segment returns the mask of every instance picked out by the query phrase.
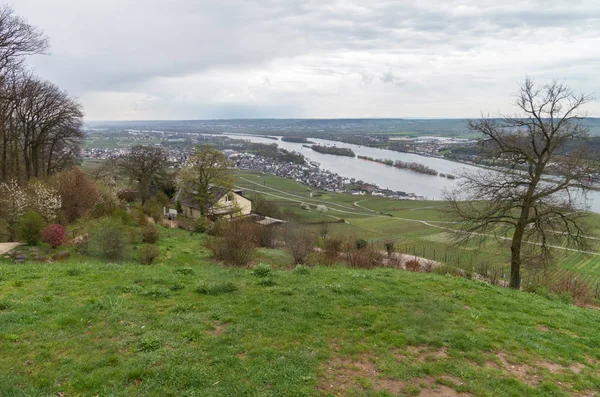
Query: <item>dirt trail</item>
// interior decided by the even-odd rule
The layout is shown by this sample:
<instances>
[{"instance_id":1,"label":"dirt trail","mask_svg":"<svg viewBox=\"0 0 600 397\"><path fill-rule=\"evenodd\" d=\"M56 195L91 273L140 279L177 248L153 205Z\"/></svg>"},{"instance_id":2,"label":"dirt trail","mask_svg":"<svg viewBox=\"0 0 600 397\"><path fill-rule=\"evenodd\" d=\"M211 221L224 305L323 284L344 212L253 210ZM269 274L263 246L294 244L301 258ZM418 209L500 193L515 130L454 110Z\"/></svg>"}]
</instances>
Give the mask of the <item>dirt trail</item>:
<instances>
[{"instance_id":1,"label":"dirt trail","mask_svg":"<svg viewBox=\"0 0 600 397\"><path fill-rule=\"evenodd\" d=\"M12 243L0 243L0 255L4 254L8 252L21 245L22 245L22 243L14 242Z\"/></svg>"}]
</instances>

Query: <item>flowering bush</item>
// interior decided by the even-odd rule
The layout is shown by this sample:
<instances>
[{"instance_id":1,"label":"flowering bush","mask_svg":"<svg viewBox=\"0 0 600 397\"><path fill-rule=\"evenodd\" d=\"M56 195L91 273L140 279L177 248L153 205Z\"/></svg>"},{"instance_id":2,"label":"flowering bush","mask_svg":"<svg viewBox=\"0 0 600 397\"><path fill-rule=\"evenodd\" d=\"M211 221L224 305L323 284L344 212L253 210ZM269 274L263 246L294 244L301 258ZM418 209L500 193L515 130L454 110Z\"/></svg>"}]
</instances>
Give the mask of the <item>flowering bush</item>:
<instances>
[{"instance_id":1,"label":"flowering bush","mask_svg":"<svg viewBox=\"0 0 600 397\"><path fill-rule=\"evenodd\" d=\"M62 204L61 197L56 189L49 187L38 181L33 183L32 183L29 189L28 202L30 209L40 214L48 222L53 221L56 217L61 208Z\"/></svg>"},{"instance_id":2,"label":"flowering bush","mask_svg":"<svg viewBox=\"0 0 600 397\"><path fill-rule=\"evenodd\" d=\"M42 237L42 241L47 243L55 248L63 244L65 235L65 230L63 226L59 224L53 224L41 230Z\"/></svg>"},{"instance_id":3,"label":"flowering bush","mask_svg":"<svg viewBox=\"0 0 600 397\"><path fill-rule=\"evenodd\" d=\"M8 230L11 235L11 240L16 237L16 231L18 222L24 214L25 210L27 207L27 196L15 179L11 181L12 182L0 184L0 217L5 220Z\"/></svg>"}]
</instances>

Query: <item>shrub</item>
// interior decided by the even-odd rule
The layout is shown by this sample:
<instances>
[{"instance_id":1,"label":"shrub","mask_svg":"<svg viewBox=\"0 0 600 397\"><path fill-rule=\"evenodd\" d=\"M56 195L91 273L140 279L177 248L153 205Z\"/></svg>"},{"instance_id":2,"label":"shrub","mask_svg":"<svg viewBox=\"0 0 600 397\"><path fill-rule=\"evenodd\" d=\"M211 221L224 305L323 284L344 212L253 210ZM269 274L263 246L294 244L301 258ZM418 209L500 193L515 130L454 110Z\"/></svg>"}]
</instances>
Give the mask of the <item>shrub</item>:
<instances>
[{"instance_id":1,"label":"shrub","mask_svg":"<svg viewBox=\"0 0 600 397\"><path fill-rule=\"evenodd\" d=\"M138 250L138 258L141 264L147 265L151 265L160 255L160 250L157 246L149 244L145 244Z\"/></svg>"},{"instance_id":2,"label":"shrub","mask_svg":"<svg viewBox=\"0 0 600 397\"><path fill-rule=\"evenodd\" d=\"M323 249L324 260L326 264L333 264L337 261L342 250L343 242L342 238L338 237L332 237L324 241L324 251Z\"/></svg>"},{"instance_id":3,"label":"shrub","mask_svg":"<svg viewBox=\"0 0 600 397\"><path fill-rule=\"evenodd\" d=\"M208 227L207 228L206 233L210 236L222 236L224 235L224 231L227 224L227 222L223 220L217 220L217 221L210 223Z\"/></svg>"},{"instance_id":4,"label":"shrub","mask_svg":"<svg viewBox=\"0 0 600 397\"><path fill-rule=\"evenodd\" d=\"M254 254L255 248L255 244L253 240L252 229L252 225L245 222L231 222L225 225L223 232L223 237L210 236L206 242L206 247L211 251L212 255L215 259L223 261L230 265L237 266L245 266L250 262Z\"/></svg>"},{"instance_id":5,"label":"shrub","mask_svg":"<svg viewBox=\"0 0 600 397\"><path fill-rule=\"evenodd\" d=\"M253 275L257 277L263 278L268 276L271 272L271 268L270 266L266 264L261 263L256 266L252 272Z\"/></svg>"},{"instance_id":6,"label":"shrub","mask_svg":"<svg viewBox=\"0 0 600 397\"><path fill-rule=\"evenodd\" d=\"M157 242L159 240L160 234L158 227L153 224L147 224L142 230L142 241L145 243L153 244Z\"/></svg>"},{"instance_id":7,"label":"shrub","mask_svg":"<svg viewBox=\"0 0 600 397\"><path fill-rule=\"evenodd\" d=\"M405 266L406 270L416 272L420 271L421 267L419 260L415 259L409 259L405 264Z\"/></svg>"},{"instance_id":8,"label":"shrub","mask_svg":"<svg viewBox=\"0 0 600 397\"><path fill-rule=\"evenodd\" d=\"M90 232L88 247L88 252L93 256L99 257L108 260L115 261L120 260L124 257L126 248L124 228L120 222L110 218L105 218L100 220Z\"/></svg>"},{"instance_id":9,"label":"shrub","mask_svg":"<svg viewBox=\"0 0 600 397\"><path fill-rule=\"evenodd\" d=\"M317 205L316 209L317 211L318 212L322 214L326 213L328 211L328 207L324 205Z\"/></svg>"},{"instance_id":10,"label":"shrub","mask_svg":"<svg viewBox=\"0 0 600 397\"><path fill-rule=\"evenodd\" d=\"M304 228L300 229L293 227L286 232L286 245L292 256L295 264L304 264L308 258L309 254L314 250L315 242L315 237L310 232L310 231Z\"/></svg>"},{"instance_id":11,"label":"shrub","mask_svg":"<svg viewBox=\"0 0 600 397\"><path fill-rule=\"evenodd\" d=\"M384 246L388 256L390 259L395 250L395 243L392 241L389 240L384 242Z\"/></svg>"},{"instance_id":12,"label":"shrub","mask_svg":"<svg viewBox=\"0 0 600 397\"><path fill-rule=\"evenodd\" d=\"M558 296L561 301L568 303L574 301L582 303L587 303L593 300L594 294L589 283L578 279L576 275L565 273L553 278L547 285L547 289Z\"/></svg>"},{"instance_id":13,"label":"shrub","mask_svg":"<svg viewBox=\"0 0 600 397\"><path fill-rule=\"evenodd\" d=\"M19 221L17 225L17 237L24 242L29 245L37 245L40 241L42 237L41 230L45 225L44 220L41 215L37 213L32 211L27 211Z\"/></svg>"},{"instance_id":14,"label":"shrub","mask_svg":"<svg viewBox=\"0 0 600 397\"><path fill-rule=\"evenodd\" d=\"M273 248L275 244L275 232L273 228L256 224L252 228L254 242L257 246L262 247L269 248Z\"/></svg>"},{"instance_id":15,"label":"shrub","mask_svg":"<svg viewBox=\"0 0 600 397\"><path fill-rule=\"evenodd\" d=\"M226 263L236 266L245 266L250 262L254 254L255 249L255 245L252 234L252 225L245 222L230 222L224 229L223 243L224 253L224 259Z\"/></svg>"},{"instance_id":16,"label":"shrub","mask_svg":"<svg viewBox=\"0 0 600 397\"><path fill-rule=\"evenodd\" d=\"M368 242L364 239L357 239L355 243L356 245L356 249L362 249L367 248L368 244Z\"/></svg>"},{"instance_id":17,"label":"shrub","mask_svg":"<svg viewBox=\"0 0 600 397\"><path fill-rule=\"evenodd\" d=\"M365 268L370 269L382 265L383 261L383 254L378 250L372 247L365 247L367 248L349 250L346 255L346 261L350 267L361 268Z\"/></svg>"},{"instance_id":18,"label":"shrub","mask_svg":"<svg viewBox=\"0 0 600 397\"><path fill-rule=\"evenodd\" d=\"M193 221L193 231L197 233L205 233L207 230L209 226L209 221L203 216L201 216Z\"/></svg>"},{"instance_id":19,"label":"shrub","mask_svg":"<svg viewBox=\"0 0 600 397\"><path fill-rule=\"evenodd\" d=\"M128 211L123 208L116 208L112 213L112 217L113 217L118 220L124 225L132 225L133 223L133 216Z\"/></svg>"},{"instance_id":20,"label":"shrub","mask_svg":"<svg viewBox=\"0 0 600 397\"><path fill-rule=\"evenodd\" d=\"M309 205L305 203L301 203L300 206L301 209L306 210L310 210L310 206Z\"/></svg>"},{"instance_id":21,"label":"shrub","mask_svg":"<svg viewBox=\"0 0 600 397\"><path fill-rule=\"evenodd\" d=\"M58 224L53 224L41 230L42 241L49 244L52 248L56 248L64 243L65 235L65 230L63 226Z\"/></svg>"},{"instance_id":22,"label":"shrub","mask_svg":"<svg viewBox=\"0 0 600 397\"><path fill-rule=\"evenodd\" d=\"M53 185L57 190L61 198L61 210L68 222L72 222L89 212L100 199L100 193L97 187L90 181L85 173L80 168L74 167L67 171L64 171L56 175L53 180Z\"/></svg>"}]
</instances>

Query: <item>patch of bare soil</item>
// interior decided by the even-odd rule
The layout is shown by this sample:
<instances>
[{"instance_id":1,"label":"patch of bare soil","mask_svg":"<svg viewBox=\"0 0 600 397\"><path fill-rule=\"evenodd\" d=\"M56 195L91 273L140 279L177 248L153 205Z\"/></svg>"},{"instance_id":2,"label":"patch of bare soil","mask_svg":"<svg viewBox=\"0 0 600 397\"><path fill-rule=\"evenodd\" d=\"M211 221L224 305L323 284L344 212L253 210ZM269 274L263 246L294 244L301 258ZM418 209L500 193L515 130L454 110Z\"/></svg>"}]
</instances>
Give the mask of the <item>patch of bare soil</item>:
<instances>
[{"instance_id":1,"label":"patch of bare soil","mask_svg":"<svg viewBox=\"0 0 600 397\"><path fill-rule=\"evenodd\" d=\"M536 329L542 332L548 332L549 330L549 328L543 325L539 324L535 327L538 328Z\"/></svg>"},{"instance_id":2,"label":"patch of bare soil","mask_svg":"<svg viewBox=\"0 0 600 397\"><path fill-rule=\"evenodd\" d=\"M448 386L437 383L434 378L416 378L409 381L404 381L382 377L373 359L366 355L362 355L357 358L335 356L326 365L325 374L317 388L322 393L337 396L347 396L362 390L371 389L378 391L387 391L393 394L403 394L408 387L414 388L416 385L420 390L419 396L429 397L434 396L461 397L467 397L471 394L459 393ZM444 377L445 382L459 386L463 384L460 379L452 377Z\"/></svg>"},{"instance_id":3,"label":"patch of bare soil","mask_svg":"<svg viewBox=\"0 0 600 397\"><path fill-rule=\"evenodd\" d=\"M501 363L503 368L513 376L517 378L523 382L529 385L536 385L540 383L541 378L536 372L535 368L526 364L513 364L508 361L505 353L499 352L496 355Z\"/></svg>"},{"instance_id":4,"label":"patch of bare soil","mask_svg":"<svg viewBox=\"0 0 600 397\"><path fill-rule=\"evenodd\" d=\"M585 365L580 363L573 363L569 368L571 371L572 372L577 375L582 374L580 373L585 369Z\"/></svg>"},{"instance_id":5,"label":"patch of bare soil","mask_svg":"<svg viewBox=\"0 0 600 397\"><path fill-rule=\"evenodd\" d=\"M222 335L225 332L227 328L227 324L214 323L214 329L207 332L211 335L216 336Z\"/></svg>"},{"instance_id":6,"label":"patch of bare soil","mask_svg":"<svg viewBox=\"0 0 600 397\"><path fill-rule=\"evenodd\" d=\"M408 346L405 351L408 352L411 357L411 359L415 359L420 362L433 361L437 361L442 360L448 357L447 348L443 347L439 349L433 348L431 346L423 345L416 346ZM400 354L396 358L403 357L404 359L404 355Z\"/></svg>"}]
</instances>

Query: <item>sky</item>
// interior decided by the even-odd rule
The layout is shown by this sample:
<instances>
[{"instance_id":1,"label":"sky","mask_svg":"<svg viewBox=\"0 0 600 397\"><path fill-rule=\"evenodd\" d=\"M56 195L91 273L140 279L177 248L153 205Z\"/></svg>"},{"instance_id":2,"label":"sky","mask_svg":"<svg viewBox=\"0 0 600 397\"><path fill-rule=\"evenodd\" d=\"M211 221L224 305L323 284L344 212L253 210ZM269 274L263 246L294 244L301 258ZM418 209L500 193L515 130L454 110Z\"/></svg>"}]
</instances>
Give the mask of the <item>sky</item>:
<instances>
[{"instance_id":1,"label":"sky","mask_svg":"<svg viewBox=\"0 0 600 397\"><path fill-rule=\"evenodd\" d=\"M515 112L515 93L527 76L542 84L557 79L584 93L600 97L600 3L596 0L584 1L448 0L120 0L14 0L10 3L16 13L45 32L52 44L48 54L31 57L28 61L40 77L50 80L81 100L88 121L123 120L266 118L365 118L370 117L457 118ZM584 108L590 116L600 116L600 100L592 101Z\"/></svg>"}]
</instances>

